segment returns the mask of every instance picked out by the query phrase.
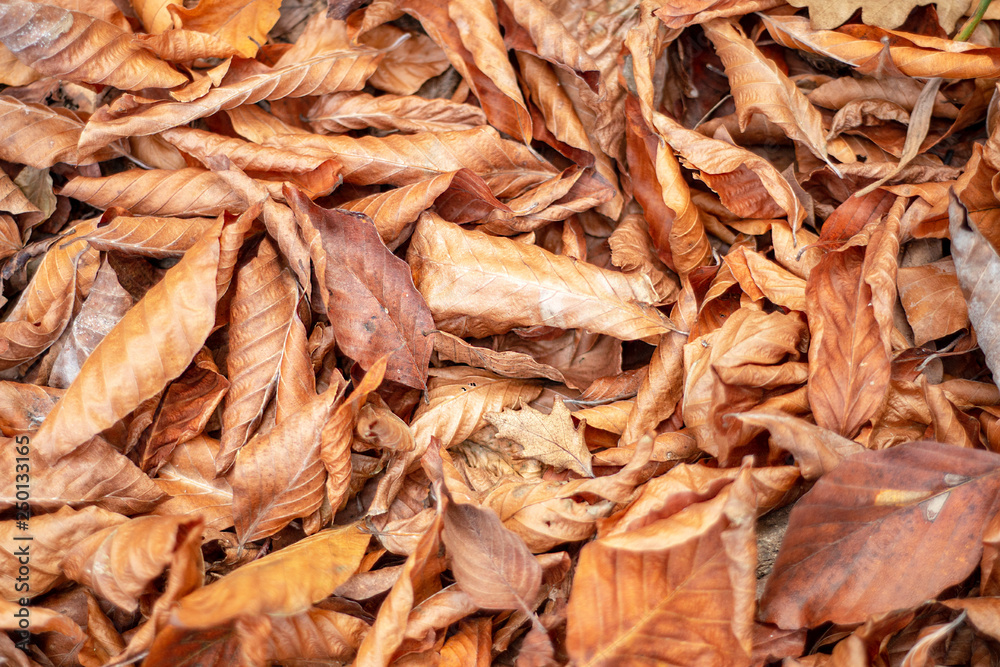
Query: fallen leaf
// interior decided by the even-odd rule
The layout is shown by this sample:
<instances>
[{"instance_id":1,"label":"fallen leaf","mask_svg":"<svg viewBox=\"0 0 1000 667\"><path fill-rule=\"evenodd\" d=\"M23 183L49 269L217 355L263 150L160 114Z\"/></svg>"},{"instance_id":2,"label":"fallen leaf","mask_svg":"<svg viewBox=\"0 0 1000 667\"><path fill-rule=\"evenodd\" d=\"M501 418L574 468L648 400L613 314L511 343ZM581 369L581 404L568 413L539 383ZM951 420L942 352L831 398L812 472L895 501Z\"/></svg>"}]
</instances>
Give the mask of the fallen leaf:
<instances>
[{"instance_id":1,"label":"fallen leaf","mask_svg":"<svg viewBox=\"0 0 1000 667\"><path fill-rule=\"evenodd\" d=\"M578 427L574 426L570 412L561 399L555 398L551 413L547 415L527 406L517 410L507 410L497 413L487 413L485 417L498 431L499 436L513 441L521 447L523 456L537 459L546 464L573 471L587 477L593 477L589 451L584 436L585 422Z\"/></svg>"},{"instance_id":2,"label":"fallen leaf","mask_svg":"<svg viewBox=\"0 0 1000 667\"><path fill-rule=\"evenodd\" d=\"M541 583L542 569L519 536L504 527L497 515L490 510L480 508L473 505L448 502L444 509L442 538L450 558L452 571L458 583L477 605L487 608L532 611L528 605L533 602Z\"/></svg>"},{"instance_id":3,"label":"fallen leaf","mask_svg":"<svg viewBox=\"0 0 1000 667\"><path fill-rule=\"evenodd\" d=\"M994 511L992 498L999 483L994 453L958 448L936 442L910 443L887 450L856 454L826 475L794 506L787 532L760 605L762 618L781 627L811 627L827 621L850 624L878 613L914 606L966 578L977 565L982 547L981 536L985 523ZM817 566L831 575L821 584L808 574ZM854 565L850 569L836 566L848 557ZM898 566L903 557L911 564L904 569Z\"/></svg>"},{"instance_id":4,"label":"fallen leaf","mask_svg":"<svg viewBox=\"0 0 1000 667\"><path fill-rule=\"evenodd\" d=\"M288 616L307 611L312 605L327 597L357 569L370 538L353 525L325 530L247 565L181 599L170 614L170 624L181 628L200 629L219 627L241 615L270 614Z\"/></svg>"}]
</instances>

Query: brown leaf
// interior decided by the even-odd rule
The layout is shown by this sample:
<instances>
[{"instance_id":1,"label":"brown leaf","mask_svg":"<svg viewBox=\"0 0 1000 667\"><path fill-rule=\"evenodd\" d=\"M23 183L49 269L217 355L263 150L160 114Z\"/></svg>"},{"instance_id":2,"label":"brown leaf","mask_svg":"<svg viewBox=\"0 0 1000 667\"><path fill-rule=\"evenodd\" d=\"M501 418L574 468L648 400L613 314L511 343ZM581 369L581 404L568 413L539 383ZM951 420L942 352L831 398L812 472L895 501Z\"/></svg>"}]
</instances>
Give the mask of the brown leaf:
<instances>
[{"instance_id":1,"label":"brown leaf","mask_svg":"<svg viewBox=\"0 0 1000 667\"><path fill-rule=\"evenodd\" d=\"M617 273L549 253L545 250L506 239L487 236L480 232L469 232L430 213L424 213L413 236L408 256L417 286L429 305L439 328L459 336L484 336L508 331L517 326L554 326L562 328L577 328L630 340L665 333L673 328L668 318L647 305L658 300L647 278Z\"/></svg>"},{"instance_id":2,"label":"brown leaf","mask_svg":"<svg viewBox=\"0 0 1000 667\"><path fill-rule=\"evenodd\" d=\"M167 382L181 374L200 349L212 328L217 297L215 281L219 259L219 238L222 228L220 224L203 236L165 276L162 281L149 290L141 301L126 314L90 355L74 381L46 419L33 440L33 445L43 458L52 462L66 455L101 431L109 427L144 401L159 393Z\"/></svg>"},{"instance_id":3,"label":"brown leaf","mask_svg":"<svg viewBox=\"0 0 1000 667\"><path fill-rule=\"evenodd\" d=\"M772 212L784 212L793 231L797 231L805 218L806 212L788 182L769 162L746 150L720 140L707 138L695 131L686 129L671 119L658 114L653 118L657 131L683 159L686 163L700 170L704 179L720 196L724 204L736 214L746 217L772 217Z\"/></svg>"},{"instance_id":4,"label":"brown leaf","mask_svg":"<svg viewBox=\"0 0 1000 667\"><path fill-rule=\"evenodd\" d=\"M233 525L233 491L226 478L216 477L216 461L220 443L202 434L174 447L152 481L159 490L168 497L157 505L153 513L162 516L186 516L190 514L201 516L204 520L206 527L224 530Z\"/></svg>"},{"instance_id":5,"label":"brown leaf","mask_svg":"<svg viewBox=\"0 0 1000 667\"><path fill-rule=\"evenodd\" d=\"M528 147L502 138L492 127L482 126L470 130L404 135L395 134L380 138L369 136L359 138L308 134L288 134L272 136L264 144L336 159L344 166L342 172L345 182L363 185L378 183L394 185L408 185L445 173L467 168L483 178L497 197L509 197L519 195L527 188L550 179L558 172Z\"/></svg>"},{"instance_id":6,"label":"brown leaf","mask_svg":"<svg viewBox=\"0 0 1000 667\"><path fill-rule=\"evenodd\" d=\"M319 232L328 261L326 286L330 293L331 307L329 315L338 343L345 352L366 368L385 355L389 355L386 373L388 379L420 389L426 388L425 378L433 343L429 336L434 327L433 319L421 295L413 285L409 266L390 252L382 242L375 227L366 216L335 210L324 209L313 204L301 192L291 191L288 199L296 217L308 219ZM347 307L334 307L336 303Z\"/></svg>"},{"instance_id":7,"label":"brown leaf","mask_svg":"<svg viewBox=\"0 0 1000 667\"><path fill-rule=\"evenodd\" d=\"M512 441L520 445L523 457L534 458L546 464L573 471L587 477L593 477L589 451L584 437L585 423L575 428L569 411L561 399L555 398L551 413L547 415L527 406L515 411L510 409L497 413L487 413L484 418L498 429L498 436Z\"/></svg>"},{"instance_id":8,"label":"brown leaf","mask_svg":"<svg viewBox=\"0 0 1000 667\"><path fill-rule=\"evenodd\" d=\"M85 13L65 10L55 6L19 0L9 0L0 11L1 42L24 63L45 75L73 81L107 85L126 90L138 90L155 87L169 88L188 82L186 77L142 47L132 35L111 24L94 18Z\"/></svg>"},{"instance_id":9,"label":"brown leaf","mask_svg":"<svg viewBox=\"0 0 1000 667\"><path fill-rule=\"evenodd\" d=\"M391 24L376 26L359 38L362 43L375 48L384 48L392 44L399 44L395 48L388 52L367 82L378 89L397 95L413 95L429 80L445 72L449 67L448 57L433 40L426 35L418 32L406 32ZM391 9L402 17L402 13L393 2ZM398 42L404 34L409 36L403 43Z\"/></svg>"},{"instance_id":10,"label":"brown leaf","mask_svg":"<svg viewBox=\"0 0 1000 667\"><path fill-rule=\"evenodd\" d=\"M241 211L241 202L224 181L212 172L196 168L177 170L154 170L134 169L103 177L76 176L63 187L59 194L79 200L101 210L117 205L138 216L215 216L227 211Z\"/></svg>"},{"instance_id":11,"label":"brown leaf","mask_svg":"<svg viewBox=\"0 0 1000 667\"><path fill-rule=\"evenodd\" d=\"M103 339L133 305L133 299L119 284L114 271L106 261L101 266L88 295L68 331L50 372L48 384L53 387L66 388L72 383L86 359Z\"/></svg>"},{"instance_id":12,"label":"brown leaf","mask_svg":"<svg viewBox=\"0 0 1000 667\"><path fill-rule=\"evenodd\" d=\"M5 173L0 176L0 210L15 214L28 213L39 213L39 209L26 197L24 193Z\"/></svg>"},{"instance_id":13,"label":"brown leaf","mask_svg":"<svg viewBox=\"0 0 1000 667\"><path fill-rule=\"evenodd\" d=\"M771 432L772 443L793 455L804 479L809 480L817 479L835 469L846 457L865 450L862 445L841 436L830 430L819 427L787 414L771 410L756 410L738 415L741 421L765 427Z\"/></svg>"},{"instance_id":14,"label":"brown leaf","mask_svg":"<svg viewBox=\"0 0 1000 667\"><path fill-rule=\"evenodd\" d=\"M742 602L743 588L753 589L752 569L737 578L732 557L746 558L748 554L728 554L723 544L729 523L724 512L728 492L712 500L690 506L679 513L638 530L595 541L582 550L568 609L567 650L576 665L607 665L650 659L673 664L711 664L750 665L750 657L742 637L736 634L740 622L752 621L753 607Z\"/></svg>"},{"instance_id":15,"label":"brown leaf","mask_svg":"<svg viewBox=\"0 0 1000 667\"><path fill-rule=\"evenodd\" d=\"M713 19L702 24L707 37L712 41L719 57L725 66L735 103L741 130L746 128L750 116L756 112L764 115L773 123L781 127L788 137L803 144L821 160L828 161L826 141L821 115L792 81L743 34L731 21L724 19Z\"/></svg>"},{"instance_id":16,"label":"brown leaf","mask_svg":"<svg viewBox=\"0 0 1000 667\"><path fill-rule=\"evenodd\" d=\"M174 128L163 132L160 136L185 153L209 165L213 156L224 155L235 166L255 178L273 181L288 181L304 189L313 197L326 195L339 184L339 166L333 161L301 155L278 149L261 146L238 139L190 128Z\"/></svg>"},{"instance_id":17,"label":"brown leaf","mask_svg":"<svg viewBox=\"0 0 1000 667\"><path fill-rule=\"evenodd\" d=\"M510 609L530 612L541 583L542 569L521 538L506 528L493 511L472 505L449 501L445 506L442 539L450 557L451 569L458 583L478 606L493 609Z\"/></svg>"},{"instance_id":18,"label":"brown leaf","mask_svg":"<svg viewBox=\"0 0 1000 667\"><path fill-rule=\"evenodd\" d=\"M98 436L81 445L55 463L38 468L38 473L32 476L30 506L47 511L54 511L66 505L77 507L93 505L121 514L134 515L151 511L163 496L149 478L127 458L116 451L103 439ZM12 476L0 486L0 508L9 509L18 505L15 480ZM0 451L0 462L14 469L16 454L14 446L10 444Z\"/></svg>"},{"instance_id":19,"label":"brown leaf","mask_svg":"<svg viewBox=\"0 0 1000 667\"><path fill-rule=\"evenodd\" d=\"M769 15L762 19L772 38L781 45L821 55L851 65L857 66L879 55L883 48L879 35L873 35L869 38L853 35L842 31L814 30L806 17L790 15L786 16ZM919 78L977 78L995 72L1000 55L996 51L973 44L965 44L943 40L957 47L953 50L935 50L917 47L905 41L897 47L890 46L890 52L894 63L904 75Z\"/></svg>"},{"instance_id":20,"label":"brown leaf","mask_svg":"<svg viewBox=\"0 0 1000 667\"><path fill-rule=\"evenodd\" d=\"M62 561L66 576L88 586L100 596L109 600L122 609L137 610L139 597L147 588L177 557L176 550L183 547L201 551L199 542L186 540L188 533L201 531L203 526L202 518L162 517L137 517L117 526L110 526L80 541L68 551Z\"/></svg>"},{"instance_id":21,"label":"brown leaf","mask_svg":"<svg viewBox=\"0 0 1000 667\"><path fill-rule=\"evenodd\" d=\"M352 525L322 531L239 568L221 579L182 598L170 614L170 623L181 628L200 629L218 627L240 616L257 614L292 615L308 611L312 605L328 596L357 570L371 537Z\"/></svg>"},{"instance_id":22,"label":"brown leaf","mask_svg":"<svg viewBox=\"0 0 1000 667\"><path fill-rule=\"evenodd\" d=\"M387 357L383 357L375 361L364 377L351 393L336 409L321 429L319 456L327 472L326 489L331 507L338 508L346 497L350 484L353 464L350 456L354 430L357 423L360 410L365 404L369 395L377 389L383 380L386 368Z\"/></svg>"},{"instance_id":23,"label":"brown leaf","mask_svg":"<svg viewBox=\"0 0 1000 667\"><path fill-rule=\"evenodd\" d=\"M143 468L157 470L170 455L174 447L199 435L205 428L230 387L230 382L219 371L207 349L202 349L196 356L190 367L176 380L170 383L163 395L158 411L151 426L141 462Z\"/></svg>"},{"instance_id":24,"label":"brown leaf","mask_svg":"<svg viewBox=\"0 0 1000 667\"><path fill-rule=\"evenodd\" d=\"M856 623L876 613L915 606L964 579L978 566L983 526L995 510L993 500L998 487L996 454L928 442L919 442L853 456L824 477L793 508L787 532L761 602L762 618L785 628L815 626L823 622ZM819 570L827 573L821 582L811 574ZM898 566L904 559L908 567Z\"/></svg>"},{"instance_id":25,"label":"brown leaf","mask_svg":"<svg viewBox=\"0 0 1000 667\"><path fill-rule=\"evenodd\" d=\"M83 236L94 249L104 251L115 250L130 254L135 254L159 258L182 256L215 222L213 218L177 218L133 217L126 215L113 215L109 212L93 231Z\"/></svg>"},{"instance_id":26,"label":"brown leaf","mask_svg":"<svg viewBox=\"0 0 1000 667\"><path fill-rule=\"evenodd\" d=\"M440 215L454 222L462 223L478 219L494 210L509 211L509 207L495 198L484 180L469 170L464 168L453 172L440 174L425 180L340 204L340 208L365 214L372 219L383 241L389 249L394 250L407 239L421 213L434 205Z\"/></svg>"},{"instance_id":27,"label":"brown leaf","mask_svg":"<svg viewBox=\"0 0 1000 667\"><path fill-rule=\"evenodd\" d=\"M60 162L71 164L88 164L98 160L108 159L114 154L114 150L104 150L83 159L77 153L77 143L85 124L69 109L26 103L9 96L0 96L0 121L6 129L4 137L0 141L0 158L38 168L48 168Z\"/></svg>"},{"instance_id":28,"label":"brown leaf","mask_svg":"<svg viewBox=\"0 0 1000 667\"><path fill-rule=\"evenodd\" d=\"M969 326L968 310L959 282L954 259L946 258L933 263L916 266L899 268L897 278L900 299L908 320L914 331L914 342L920 347L930 341L945 337Z\"/></svg>"},{"instance_id":29,"label":"brown leaf","mask_svg":"<svg viewBox=\"0 0 1000 667\"><path fill-rule=\"evenodd\" d=\"M88 265L96 265L98 256L81 241L75 241L52 249L45 255L32 279L18 301L0 325L0 368L5 369L14 367L39 355L55 342L63 332L71 317L76 295L78 275ZM76 229L83 233L93 226L88 223L79 223Z\"/></svg>"},{"instance_id":30,"label":"brown leaf","mask_svg":"<svg viewBox=\"0 0 1000 667\"><path fill-rule=\"evenodd\" d=\"M434 334L434 348L440 358L486 370L505 377L529 379L530 378L545 378L558 382L566 382L561 373L555 368L536 361L528 354L510 351L498 352L488 348L474 346L451 334L437 330Z\"/></svg>"},{"instance_id":31,"label":"brown leaf","mask_svg":"<svg viewBox=\"0 0 1000 667\"><path fill-rule=\"evenodd\" d=\"M194 8L188 9L181 5L168 5L168 10L173 18L176 27L213 35L234 47L241 56L248 58L255 56L260 45L266 41L268 32L278 20L280 0L241 0L235 3L224 0L200 0Z\"/></svg>"},{"instance_id":32,"label":"brown leaf","mask_svg":"<svg viewBox=\"0 0 1000 667\"><path fill-rule=\"evenodd\" d=\"M310 110L306 119L316 130L328 133L342 133L354 129L372 128L408 132L426 132L463 130L486 123L486 118L481 109L467 104L461 104L442 99L426 99L416 96L400 96L388 94L375 97L366 93L343 92L322 96Z\"/></svg>"},{"instance_id":33,"label":"brown leaf","mask_svg":"<svg viewBox=\"0 0 1000 667\"><path fill-rule=\"evenodd\" d=\"M238 453L227 479L233 488L233 515L241 544L274 534L294 519L307 516L319 508L323 501L323 492L326 475L320 455L322 427L328 421L338 392L328 390L310 401L268 433L255 436Z\"/></svg>"},{"instance_id":34,"label":"brown leaf","mask_svg":"<svg viewBox=\"0 0 1000 667\"><path fill-rule=\"evenodd\" d=\"M499 24L493 4L484 0L460 1L450 0L447 4L448 16L457 28L462 44L469 52L475 65L511 103L508 103L516 120L517 133L508 132L527 143L532 135L531 122L512 67L506 55L507 50L500 32ZM484 105L488 109L500 105Z\"/></svg>"},{"instance_id":35,"label":"brown leaf","mask_svg":"<svg viewBox=\"0 0 1000 667\"><path fill-rule=\"evenodd\" d=\"M812 337L809 352L809 401L818 425L848 437L854 436L864 423L874 415L887 388L890 374L889 359L874 311L872 286L862 278L863 250L853 247L840 252L831 253L824 257L811 273L806 288L809 319Z\"/></svg>"},{"instance_id":36,"label":"brown leaf","mask_svg":"<svg viewBox=\"0 0 1000 667\"><path fill-rule=\"evenodd\" d=\"M77 511L65 505L56 512L31 518L30 550L31 572L27 587L24 580L17 581L19 564L17 554L21 545L15 520L0 522L0 535L11 548L0 553L0 593L7 600L16 601L22 598L34 598L50 590L66 580L61 562L66 551L88 536L103 529L121 524L128 520L124 516L96 507L87 507Z\"/></svg>"},{"instance_id":37,"label":"brown leaf","mask_svg":"<svg viewBox=\"0 0 1000 667\"><path fill-rule=\"evenodd\" d=\"M413 607L427 595L427 589L435 584L439 587L438 576L444 568L440 554L441 547L442 514L435 513L432 521L420 536L415 548L405 561L402 572L381 606L371 629L362 641L355 664L359 667L387 667L391 664L393 656L404 640L408 617Z\"/></svg>"},{"instance_id":38,"label":"brown leaf","mask_svg":"<svg viewBox=\"0 0 1000 667\"><path fill-rule=\"evenodd\" d=\"M136 98L128 97L119 98L114 109L103 107L90 118L80 138L79 149L88 154L120 137L149 135L182 125L217 112L260 101L322 94L340 90L359 90L384 54L384 50L355 48L347 51L332 51L280 68L252 74L231 83L227 81L196 100L180 102L166 100L145 104Z\"/></svg>"},{"instance_id":39,"label":"brown leaf","mask_svg":"<svg viewBox=\"0 0 1000 667\"><path fill-rule=\"evenodd\" d=\"M258 248L256 256L237 271L236 290L231 306L228 370L232 385L226 396L222 419L223 430L217 464L219 474L228 470L240 448L245 444L259 424L267 404L274 393L281 363L285 355L292 319L298 300L298 291L290 271L282 266L276 249L266 238Z\"/></svg>"}]
</instances>

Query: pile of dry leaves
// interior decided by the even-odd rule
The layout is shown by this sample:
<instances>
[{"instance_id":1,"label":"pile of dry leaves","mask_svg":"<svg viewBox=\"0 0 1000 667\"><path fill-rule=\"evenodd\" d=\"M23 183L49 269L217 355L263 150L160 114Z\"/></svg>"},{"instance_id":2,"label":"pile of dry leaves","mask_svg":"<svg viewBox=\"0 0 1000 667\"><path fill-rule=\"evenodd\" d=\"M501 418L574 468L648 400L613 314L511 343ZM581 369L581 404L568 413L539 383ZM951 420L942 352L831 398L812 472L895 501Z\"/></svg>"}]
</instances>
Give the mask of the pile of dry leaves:
<instances>
[{"instance_id":1,"label":"pile of dry leaves","mask_svg":"<svg viewBox=\"0 0 1000 667\"><path fill-rule=\"evenodd\" d=\"M1000 393L1000 249L999 6L977 14L973 1L694 0L164 0L0 0L0 507L0 661L15 666L454 665L992 666L1000 662Z\"/></svg>"}]
</instances>

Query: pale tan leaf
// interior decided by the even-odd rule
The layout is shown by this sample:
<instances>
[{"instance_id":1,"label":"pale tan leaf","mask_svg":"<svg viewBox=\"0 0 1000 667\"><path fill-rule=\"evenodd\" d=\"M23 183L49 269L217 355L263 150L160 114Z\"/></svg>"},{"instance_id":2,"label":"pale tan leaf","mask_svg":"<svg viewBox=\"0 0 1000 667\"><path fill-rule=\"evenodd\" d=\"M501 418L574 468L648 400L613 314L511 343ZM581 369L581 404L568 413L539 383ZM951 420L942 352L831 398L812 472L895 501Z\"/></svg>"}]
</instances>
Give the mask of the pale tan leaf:
<instances>
[{"instance_id":1,"label":"pale tan leaf","mask_svg":"<svg viewBox=\"0 0 1000 667\"><path fill-rule=\"evenodd\" d=\"M429 445L432 437L436 437L444 448L456 445L487 424L485 413L498 411L531 401L541 393L541 387L534 383L500 377L486 371L463 367L434 370L428 384L427 403L419 406L410 424L416 444L416 451L422 453Z\"/></svg>"},{"instance_id":2,"label":"pale tan leaf","mask_svg":"<svg viewBox=\"0 0 1000 667\"><path fill-rule=\"evenodd\" d=\"M329 52L286 67L253 74L232 83L226 81L195 101L181 102L166 100L145 104L133 97L125 96L118 98L114 110L103 106L89 120L81 135L79 149L88 154L120 137L153 134L182 125L217 112L260 101L322 94L342 90L355 90L360 89L383 55L383 50L357 48L347 51Z\"/></svg>"},{"instance_id":3,"label":"pale tan leaf","mask_svg":"<svg viewBox=\"0 0 1000 667\"><path fill-rule=\"evenodd\" d=\"M133 169L103 177L75 176L63 187L59 194L79 200L100 209L118 206L137 216L215 216L227 211L241 211L243 206L238 196L213 172L196 168L188 168L179 170L155 170Z\"/></svg>"},{"instance_id":4,"label":"pale tan leaf","mask_svg":"<svg viewBox=\"0 0 1000 667\"><path fill-rule=\"evenodd\" d=\"M184 256L105 337L86 361L77 377L45 421L33 440L33 445L43 458L54 461L66 455L98 433L109 427L144 401L156 395L169 381L182 373L200 349L210 332L215 319L216 288L215 281L219 259L219 236L223 226L219 225L206 233Z\"/></svg>"},{"instance_id":5,"label":"pale tan leaf","mask_svg":"<svg viewBox=\"0 0 1000 667\"><path fill-rule=\"evenodd\" d=\"M797 7L808 7L812 25L817 28L824 29L836 28L848 19L858 10L862 10L861 19L865 24L879 26L885 28L895 28L901 25L915 7L924 3L919 0L906 0L902 2L875 2L863 0L849 0L845 2L827 3L814 0L791 0L790 5ZM937 8L937 15L944 30L950 33L954 30L957 20L963 17L963 13L975 5L965 2L951 2L940 0L934 3Z\"/></svg>"},{"instance_id":6,"label":"pale tan leaf","mask_svg":"<svg viewBox=\"0 0 1000 667\"><path fill-rule=\"evenodd\" d=\"M168 64L140 46L134 36L111 24L83 13L23 0L8 0L0 9L0 41L23 62L42 74L70 81L107 85L126 90L140 90L144 88L170 88L187 82L187 78Z\"/></svg>"},{"instance_id":7,"label":"pale tan leaf","mask_svg":"<svg viewBox=\"0 0 1000 667\"><path fill-rule=\"evenodd\" d=\"M585 423L575 428L569 411L561 399L555 398L551 413L547 415L527 406L517 410L508 409L498 413L487 413L484 418L498 429L498 436L512 441L520 445L524 457L534 458L546 464L573 471L587 477L593 477L590 453L584 437Z\"/></svg>"},{"instance_id":8,"label":"pale tan leaf","mask_svg":"<svg viewBox=\"0 0 1000 667\"><path fill-rule=\"evenodd\" d=\"M521 194L525 189L553 178L558 171L527 146L501 138L498 132L490 126L482 126L469 130L380 137L367 136L359 138L302 134L273 136L264 143L269 145L333 158L342 164L345 182L363 185L377 183L407 185L445 173L467 168L484 179L497 197L511 197Z\"/></svg>"},{"instance_id":9,"label":"pale tan leaf","mask_svg":"<svg viewBox=\"0 0 1000 667\"><path fill-rule=\"evenodd\" d=\"M40 168L50 167L59 162L77 165L107 159L113 154L111 150L103 150L96 154L82 159L78 156L77 145L84 123L71 111L62 108L26 103L4 94L0 99L0 123L5 129L4 136L0 140L0 158L13 162Z\"/></svg>"},{"instance_id":10,"label":"pale tan leaf","mask_svg":"<svg viewBox=\"0 0 1000 667\"><path fill-rule=\"evenodd\" d=\"M378 26L359 37L362 43L375 48L384 48L399 41L404 34L410 35L408 39L395 48L388 52L368 81L370 85L386 92L399 95L411 95L416 93L424 83L448 70L450 65L447 57L440 47L426 34L412 32L408 33L393 25L387 24ZM392 9L398 11L394 3Z\"/></svg>"},{"instance_id":11,"label":"pale tan leaf","mask_svg":"<svg viewBox=\"0 0 1000 667\"><path fill-rule=\"evenodd\" d=\"M475 126L487 124L486 117L480 108L443 99L427 99L416 96L400 96L388 94L375 97L367 93L343 92L322 96L310 110L305 119L318 131L329 133L342 133L350 130L370 128L385 130L398 130L406 132L431 132L468 129Z\"/></svg>"},{"instance_id":12,"label":"pale tan leaf","mask_svg":"<svg viewBox=\"0 0 1000 667\"><path fill-rule=\"evenodd\" d=\"M408 254L417 287L424 296L439 328L459 336L484 336L505 332L519 326L553 326L561 328L577 328L630 340L665 333L673 328L668 318L647 304L655 303L658 298L648 278L618 273L550 253L540 248L463 229L430 213L424 213L414 233Z\"/></svg>"}]
</instances>

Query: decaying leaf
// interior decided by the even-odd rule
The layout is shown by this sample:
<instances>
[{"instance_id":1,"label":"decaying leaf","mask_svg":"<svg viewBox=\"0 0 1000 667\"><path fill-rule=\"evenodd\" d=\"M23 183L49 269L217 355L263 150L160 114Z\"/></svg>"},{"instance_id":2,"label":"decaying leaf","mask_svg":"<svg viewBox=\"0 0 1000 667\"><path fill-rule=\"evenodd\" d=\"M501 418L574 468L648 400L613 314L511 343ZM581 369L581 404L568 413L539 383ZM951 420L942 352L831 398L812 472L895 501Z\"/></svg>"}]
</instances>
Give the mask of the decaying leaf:
<instances>
[{"instance_id":1,"label":"decaying leaf","mask_svg":"<svg viewBox=\"0 0 1000 667\"><path fill-rule=\"evenodd\" d=\"M498 436L511 440L521 446L523 456L537 459L547 464L574 471L582 475L592 477L590 454L584 438L585 422L578 427L574 426L570 413L562 400L557 397L554 401L551 412L548 416L530 407L488 414L484 417L498 429Z\"/></svg>"},{"instance_id":2,"label":"decaying leaf","mask_svg":"<svg viewBox=\"0 0 1000 667\"><path fill-rule=\"evenodd\" d=\"M0 3L0 519L0 663L18 665L415 666L697 665L842 667L1000 664L1000 471L999 301L1000 173L998 2L962 0L655 0L8 0Z\"/></svg>"}]
</instances>

